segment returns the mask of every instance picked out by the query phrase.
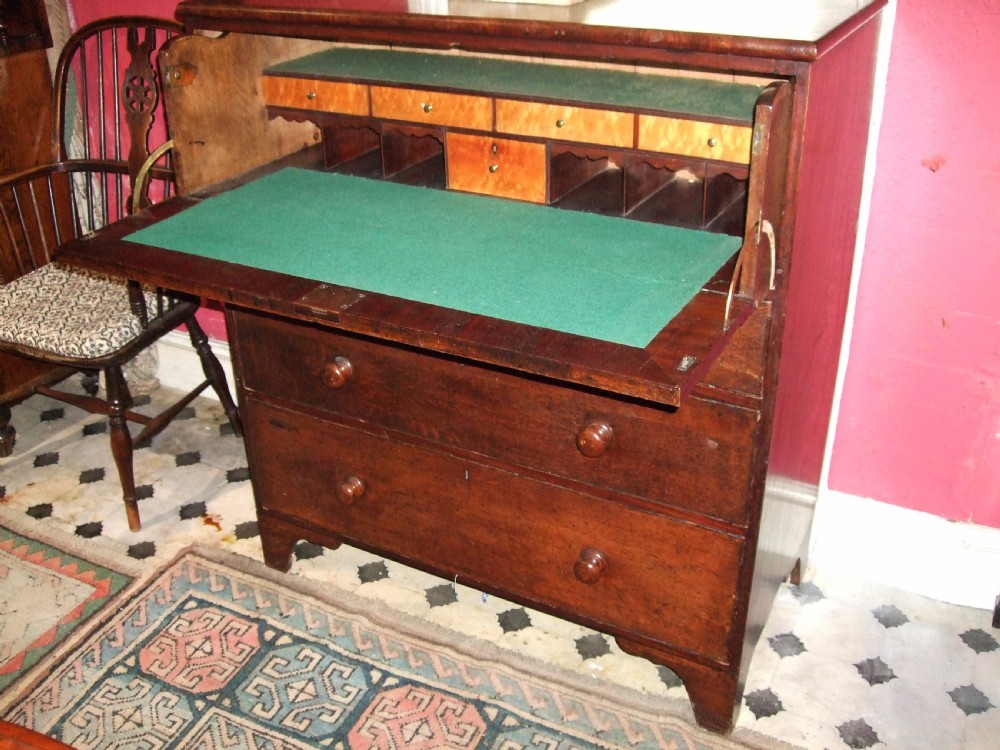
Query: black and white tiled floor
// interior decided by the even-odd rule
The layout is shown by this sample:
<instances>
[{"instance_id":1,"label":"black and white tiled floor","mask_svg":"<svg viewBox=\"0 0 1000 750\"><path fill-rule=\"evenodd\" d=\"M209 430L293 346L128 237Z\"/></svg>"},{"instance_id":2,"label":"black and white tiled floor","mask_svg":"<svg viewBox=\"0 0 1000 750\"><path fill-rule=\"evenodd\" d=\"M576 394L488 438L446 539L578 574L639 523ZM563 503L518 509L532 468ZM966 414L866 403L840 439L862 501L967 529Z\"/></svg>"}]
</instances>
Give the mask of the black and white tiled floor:
<instances>
[{"instance_id":1,"label":"black and white tiled floor","mask_svg":"<svg viewBox=\"0 0 1000 750\"><path fill-rule=\"evenodd\" d=\"M992 750L1000 747L1000 630L992 629L990 612L959 607L818 573L799 587L783 587L755 655L737 725L812 750L859 748ZM102 419L36 395L13 410L19 439L13 457L0 460L0 504L6 512L31 516L38 524L61 528L154 567L195 541L262 559L242 441L233 436L217 403L200 398L156 439L136 452L136 473L141 495L142 532L129 533L120 501L120 491ZM622 654L611 638L539 613L345 546L333 551L300 542L292 573L325 581L442 625L553 664L665 696L684 697L684 687L670 671Z\"/></svg>"}]
</instances>

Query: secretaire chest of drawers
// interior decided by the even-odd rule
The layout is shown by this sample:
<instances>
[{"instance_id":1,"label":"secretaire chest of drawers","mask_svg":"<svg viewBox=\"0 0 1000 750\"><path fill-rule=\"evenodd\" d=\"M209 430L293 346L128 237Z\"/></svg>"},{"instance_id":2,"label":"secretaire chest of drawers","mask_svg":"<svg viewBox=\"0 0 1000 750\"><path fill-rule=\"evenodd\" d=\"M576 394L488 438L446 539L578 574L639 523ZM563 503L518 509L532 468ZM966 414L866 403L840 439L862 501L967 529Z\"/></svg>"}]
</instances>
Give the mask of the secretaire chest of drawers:
<instances>
[{"instance_id":1,"label":"secretaire chest of drawers","mask_svg":"<svg viewBox=\"0 0 1000 750\"><path fill-rule=\"evenodd\" d=\"M74 247L68 260L217 299L225 305L265 559L287 570L297 541L356 545L607 632L627 651L671 667L685 682L699 723L722 732L731 729L749 659L778 585L803 557L811 513L771 491L785 479L815 482L811 448L831 398L861 191L881 2L809 4L808 18L784 18L766 3L742 26L724 12L660 10L621 0L553 7L498 3L300 2L293 0L188 0L177 13L192 33L172 41L160 58L181 195Z\"/></svg>"}]
</instances>

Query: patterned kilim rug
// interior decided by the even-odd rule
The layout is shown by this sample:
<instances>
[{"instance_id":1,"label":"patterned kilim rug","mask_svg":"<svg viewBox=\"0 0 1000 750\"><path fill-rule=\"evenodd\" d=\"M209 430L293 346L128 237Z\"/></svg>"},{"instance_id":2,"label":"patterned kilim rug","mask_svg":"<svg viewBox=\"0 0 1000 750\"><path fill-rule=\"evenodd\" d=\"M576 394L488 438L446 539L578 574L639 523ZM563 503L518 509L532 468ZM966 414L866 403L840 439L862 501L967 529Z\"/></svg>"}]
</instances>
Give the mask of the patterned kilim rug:
<instances>
[{"instance_id":1,"label":"patterned kilim rug","mask_svg":"<svg viewBox=\"0 0 1000 750\"><path fill-rule=\"evenodd\" d=\"M17 531L21 527L10 519L0 519L0 656L0 694L42 659L59 649L70 634L78 631L131 583L138 570L129 566L131 561L103 559L91 549L85 549L79 538L66 535L55 544L39 541Z\"/></svg>"},{"instance_id":2,"label":"patterned kilim rug","mask_svg":"<svg viewBox=\"0 0 1000 750\"><path fill-rule=\"evenodd\" d=\"M248 748L454 749L465 748L579 750L645 748L721 750L750 747L775 747L756 737L722 738L693 726L688 705L676 706L600 682L580 685L556 671L517 659L491 644L464 639L352 595L320 587L297 576L277 573L245 558L211 549L190 549L140 587L125 604L102 611L102 619L57 659L42 660L33 677L0 696L0 714L4 719L42 732L79 748Z\"/></svg>"}]
</instances>

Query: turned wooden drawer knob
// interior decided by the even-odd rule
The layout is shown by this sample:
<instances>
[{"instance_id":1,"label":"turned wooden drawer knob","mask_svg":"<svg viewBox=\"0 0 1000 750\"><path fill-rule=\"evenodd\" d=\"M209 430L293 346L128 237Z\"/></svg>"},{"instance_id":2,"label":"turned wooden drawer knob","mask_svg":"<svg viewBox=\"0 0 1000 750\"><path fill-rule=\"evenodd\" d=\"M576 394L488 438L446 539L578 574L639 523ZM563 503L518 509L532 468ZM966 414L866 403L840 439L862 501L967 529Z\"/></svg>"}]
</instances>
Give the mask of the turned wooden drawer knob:
<instances>
[{"instance_id":1,"label":"turned wooden drawer knob","mask_svg":"<svg viewBox=\"0 0 1000 750\"><path fill-rule=\"evenodd\" d=\"M590 458L595 458L604 454L610 445L613 437L613 428L607 422L597 421L587 425L577 434L576 445L581 454Z\"/></svg>"},{"instance_id":2,"label":"turned wooden drawer knob","mask_svg":"<svg viewBox=\"0 0 1000 750\"><path fill-rule=\"evenodd\" d=\"M366 486L362 479L355 475L352 475L338 485L336 489L336 494L339 501L346 505L351 505L365 494Z\"/></svg>"},{"instance_id":3,"label":"turned wooden drawer knob","mask_svg":"<svg viewBox=\"0 0 1000 750\"><path fill-rule=\"evenodd\" d=\"M600 579L607 569L607 559L601 551L593 548L587 548L581 551L579 558L574 566L574 575L580 582L589 585L593 585Z\"/></svg>"},{"instance_id":4,"label":"turned wooden drawer knob","mask_svg":"<svg viewBox=\"0 0 1000 750\"><path fill-rule=\"evenodd\" d=\"M321 372L321 377L324 384L328 387L334 389L338 389L343 387L353 375L353 366L349 359L342 356L338 356L331 362L324 365Z\"/></svg>"}]
</instances>

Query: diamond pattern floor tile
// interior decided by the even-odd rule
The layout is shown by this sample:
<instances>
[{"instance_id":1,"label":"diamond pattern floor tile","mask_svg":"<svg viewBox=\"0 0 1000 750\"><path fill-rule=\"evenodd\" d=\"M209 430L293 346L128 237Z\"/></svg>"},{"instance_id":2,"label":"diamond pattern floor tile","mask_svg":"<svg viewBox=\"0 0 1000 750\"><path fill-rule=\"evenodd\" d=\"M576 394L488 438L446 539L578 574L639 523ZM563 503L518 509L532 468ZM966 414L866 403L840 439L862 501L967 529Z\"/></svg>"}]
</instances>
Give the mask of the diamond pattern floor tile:
<instances>
[{"instance_id":1,"label":"diamond pattern floor tile","mask_svg":"<svg viewBox=\"0 0 1000 750\"><path fill-rule=\"evenodd\" d=\"M800 585L782 587L753 659L738 725L808 749L831 750L854 748L996 750L1000 727L1000 635L991 625L992 612L969 610L818 573ZM135 456L143 529L136 534L127 529L104 420L38 395L13 409L19 439L13 456L0 460L0 505L39 524L56 526L153 567L172 557L195 541L224 548L262 560L245 452L216 402L200 399ZM482 594L458 581L447 581L344 545L334 551L304 542L297 544L291 574L313 578L383 602L446 627L487 639L541 661L658 694L685 697L684 685L670 670L623 654L613 639L566 621ZM155 391L143 409L153 410L173 394Z\"/></svg>"}]
</instances>

